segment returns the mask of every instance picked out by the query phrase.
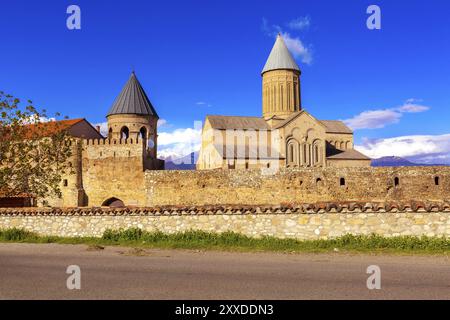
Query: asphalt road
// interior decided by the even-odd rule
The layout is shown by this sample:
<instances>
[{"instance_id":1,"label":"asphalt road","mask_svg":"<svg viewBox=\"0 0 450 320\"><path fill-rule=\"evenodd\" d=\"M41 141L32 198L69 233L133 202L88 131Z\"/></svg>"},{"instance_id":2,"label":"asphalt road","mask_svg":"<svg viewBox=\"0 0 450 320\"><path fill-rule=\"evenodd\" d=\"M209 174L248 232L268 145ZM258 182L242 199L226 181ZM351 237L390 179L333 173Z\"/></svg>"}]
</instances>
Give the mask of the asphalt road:
<instances>
[{"instance_id":1,"label":"asphalt road","mask_svg":"<svg viewBox=\"0 0 450 320\"><path fill-rule=\"evenodd\" d=\"M327 254L290 254L205 252L170 250L148 250L137 252L130 248L108 247L103 250L93 250L84 245L0 244L0 299L450 299L450 257L413 256L348 255L339 253ZM67 290L66 280L70 275L66 272L68 265L79 265L81 272L81 290ZM381 270L381 290L368 290L366 283L369 274L365 272L369 265L378 265Z\"/></svg>"}]
</instances>

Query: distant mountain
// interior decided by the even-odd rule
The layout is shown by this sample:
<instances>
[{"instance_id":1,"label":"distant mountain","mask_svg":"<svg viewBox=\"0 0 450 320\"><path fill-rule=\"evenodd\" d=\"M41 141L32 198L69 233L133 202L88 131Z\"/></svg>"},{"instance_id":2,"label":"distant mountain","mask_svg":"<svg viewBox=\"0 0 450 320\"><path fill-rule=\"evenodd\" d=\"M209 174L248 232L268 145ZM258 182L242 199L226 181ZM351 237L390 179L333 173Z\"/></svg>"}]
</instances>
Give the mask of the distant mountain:
<instances>
[{"instance_id":1,"label":"distant mountain","mask_svg":"<svg viewBox=\"0 0 450 320\"><path fill-rule=\"evenodd\" d=\"M166 159L165 165L165 169L168 170L195 170L196 168L196 162L198 158L198 152L193 152L181 158L171 160L173 159L170 158Z\"/></svg>"},{"instance_id":2,"label":"distant mountain","mask_svg":"<svg viewBox=\"0 0 450 320\"><path fill-rule=\"evenodd\" d=\"M165 170L195 170L198 157L198 152L193 152L185 156L177 159L167 158L165 164ZM438 166L443 164L431 164L417 163L413 162L401 157L391 156L387 156L376 159L372 159L371 166L376 167L386 167L391 166L395 167L400 166Z\"/></svg>"},{"instance_id":3,"label":"distant mountain","mask_svg":"<svg viewBox=\"0 0 450 320\"><path fill-rule=\"evenodd\" d=\"M443 164L430 164L418 163L412 162L406 159L401 157L391 156L386 156L388 157L384 157L372 160L371 165L374 167L396 166L438 166Z\"/></svg>"},{"instance_id":4,"label":"distant mountain","mask_svg":"<svg viewBox=\"0 0 450 320\"><path fill-rule=\"evenodd\" d=\"M392 156L381 157L383 158L374 159L372 160L371 165L375 167L392 166L417 166L420 164L416 164L406 159L400 157Z\"/></svg>"}]
</instances>

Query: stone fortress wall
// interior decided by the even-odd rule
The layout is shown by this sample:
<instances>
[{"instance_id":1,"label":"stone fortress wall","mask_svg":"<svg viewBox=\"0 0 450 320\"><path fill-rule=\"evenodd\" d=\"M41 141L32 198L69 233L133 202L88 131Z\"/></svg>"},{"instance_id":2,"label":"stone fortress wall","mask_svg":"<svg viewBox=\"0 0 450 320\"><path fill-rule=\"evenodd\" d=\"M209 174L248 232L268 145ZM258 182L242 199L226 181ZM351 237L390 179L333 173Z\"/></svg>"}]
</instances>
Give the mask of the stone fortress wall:
<instances>
[{"instance_id":1,"label":"stone fortress wall","mask_svg":"<svg viewBox=\"0 0 450 320\"><path fill-rule=\"evenodd\" d=\"M224 170L194 171L145 171L145 190L147 199L146 206L170 205L271 205L331 201L335 202L356 201L439 201L450 200L450 167L370 167L324 168L282 168L274 174L263 170Z\"/></svg>"},{"instance_id":2,"label":"stone fortress wall","mask_svg":"<svg viewBox=\"0 0 450 320\"><path fill-rule=\"evenodd\" d=\"M148 166L142 141L133 139L123 140L84 140L75 146L72 162L74 174L67 176L62 186L63 198L48 201L54 207L96 207L104 205L107 200L113 198L120 199L127 206L190 205L268 205L332 201L408 201L412 200L425 201L442 201L450 199L450 167L354 167L332 168L281 168L277 171L261 169L181 171L161 170L143 170Z\"/></svg>"}]
</instances>

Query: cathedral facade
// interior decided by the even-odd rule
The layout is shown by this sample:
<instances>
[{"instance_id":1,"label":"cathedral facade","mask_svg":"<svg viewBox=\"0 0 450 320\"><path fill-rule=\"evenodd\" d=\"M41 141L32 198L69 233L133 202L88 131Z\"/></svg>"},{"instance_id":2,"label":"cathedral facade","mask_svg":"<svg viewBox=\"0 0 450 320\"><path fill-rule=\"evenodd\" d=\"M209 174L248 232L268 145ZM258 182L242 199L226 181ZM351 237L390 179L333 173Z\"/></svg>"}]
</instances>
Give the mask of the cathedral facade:
<instances>
[{"instance_id":1,"label":"cathedral facade","mask_svg":"<svg viewBox=\"0 0 450 320\"><path fill-rule=\"evenodd\" d=\"M202 131L202 142L197 164L197 170L220 169L239 169L289 167L339 167L370 166L371 159L362 154L353 148L353 132L342 121L332 120L318 120L302 108L300 84L301 71L288 49L281 35L279 34L262 71L262 117L250 117L210 115L206 117Z\"/></svg>"}]
</instances>

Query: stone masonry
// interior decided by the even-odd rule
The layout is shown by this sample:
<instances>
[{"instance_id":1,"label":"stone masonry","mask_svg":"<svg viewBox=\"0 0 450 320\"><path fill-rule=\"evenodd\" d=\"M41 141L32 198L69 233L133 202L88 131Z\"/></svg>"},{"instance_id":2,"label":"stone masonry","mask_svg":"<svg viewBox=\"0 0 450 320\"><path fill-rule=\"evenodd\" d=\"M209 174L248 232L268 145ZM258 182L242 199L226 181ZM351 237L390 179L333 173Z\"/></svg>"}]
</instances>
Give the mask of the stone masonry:
<instances>
[{"instance_id":1,"label":"stone masonry","mask_svg":"<svg viewBox=\"0 0 450 320\"><path fill-rule=\"evenodd\" d=\"M69 208L65 209L41 208L0 209L0 229L22 228L44 235L69 236L101 236L106 229L116 229L139 228L149 231L160 231L167 233L191 230L201 230L213 232L235 231L253 237L267 235L282 238L311 239L327 239L349 234L359 235L375 233L387 237L405 235L450 236L450 202L389 202L383 203L375 202L321 203L286 206L215 206L128 208L117 209L107 208Z\"/></svg>"}]
</instances>

